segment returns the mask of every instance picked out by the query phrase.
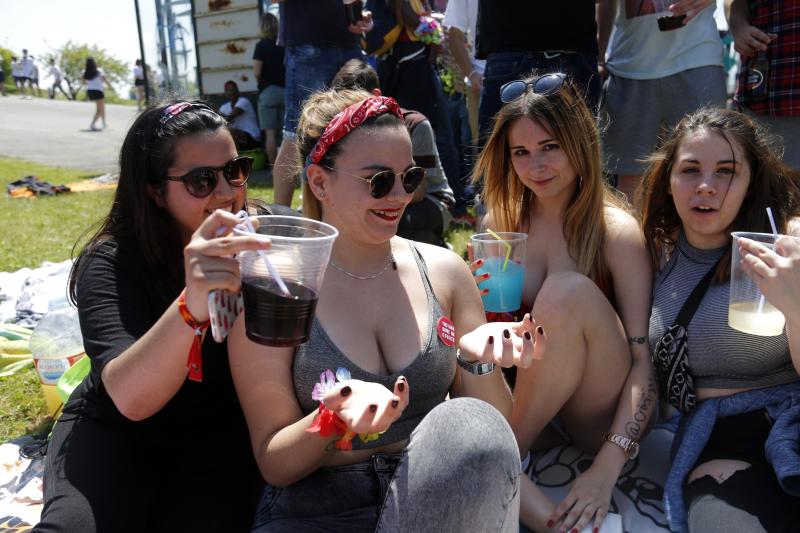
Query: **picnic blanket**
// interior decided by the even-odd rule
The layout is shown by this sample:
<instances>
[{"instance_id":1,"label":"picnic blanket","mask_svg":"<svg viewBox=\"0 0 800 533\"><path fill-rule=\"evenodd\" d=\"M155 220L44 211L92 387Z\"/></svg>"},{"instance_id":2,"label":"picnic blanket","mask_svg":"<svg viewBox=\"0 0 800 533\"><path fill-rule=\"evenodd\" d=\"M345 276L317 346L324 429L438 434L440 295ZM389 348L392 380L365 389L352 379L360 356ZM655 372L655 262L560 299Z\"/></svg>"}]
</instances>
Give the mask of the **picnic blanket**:
<instances>
[{"instance_id":1,"label":"picnic blanket","mask_svg":"<svg viewBox=\"0 0 800 533\"><path fill-rule=\"evenodd\" d=\"M30 175L10 183L7 186L7 193L13 198L34 198L38 196L49 196L73 192L82 192L105 189L115 188L118 178L109 174L105 174L92 178L73 182L63 185L54 185L36 176Z\"/></svg>"},{"instance_id":2,"label":"picnic blanket","mask_svg":"<svg viewBox=\"0 0 800 533\"><path fill-rule=\"evenodd\" d=\"M4 444L0 445L0 533L21 533L29 531L39 520L43 505L43 485L42 480L44 468L44 456L26 455L29 450L37 450L41 447L34 437L27 436Z\"/></svg>"}]
</instances>

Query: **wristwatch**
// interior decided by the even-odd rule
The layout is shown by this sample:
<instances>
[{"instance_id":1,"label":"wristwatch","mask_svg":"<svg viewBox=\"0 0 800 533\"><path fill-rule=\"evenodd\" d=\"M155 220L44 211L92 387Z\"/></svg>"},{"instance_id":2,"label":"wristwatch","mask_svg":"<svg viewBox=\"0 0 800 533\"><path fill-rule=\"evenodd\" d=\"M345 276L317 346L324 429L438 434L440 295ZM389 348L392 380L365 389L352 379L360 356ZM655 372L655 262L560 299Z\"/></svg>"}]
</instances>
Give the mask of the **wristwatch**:
<instances>
[{"instance_id":1,"label":"wristwatch","mask_svg":"<svg viewBox=\"0 0 800 533\"><path fill-rule=\"evenodd\" d=\"M640 449L638 442L628 437L618 434L609 432L605 435L604 440L612 443L622 448L626 456L627 460L633 460L638 456Z\"/></svg>"},{"instance_id":2,"label":"wristwatch","mask_svg":"<svg viewBox=\"0 0 800 533\"><path fill-rule=\"evenodd\" d=\"M488 374L494 371L495 365L494 363L483 363L479 361L470 362L465 360L461 357L460 352L456 352L456 357L458 365L463 369L475 375L479 375L479 376Z\"/></svg>"}]
</instances>

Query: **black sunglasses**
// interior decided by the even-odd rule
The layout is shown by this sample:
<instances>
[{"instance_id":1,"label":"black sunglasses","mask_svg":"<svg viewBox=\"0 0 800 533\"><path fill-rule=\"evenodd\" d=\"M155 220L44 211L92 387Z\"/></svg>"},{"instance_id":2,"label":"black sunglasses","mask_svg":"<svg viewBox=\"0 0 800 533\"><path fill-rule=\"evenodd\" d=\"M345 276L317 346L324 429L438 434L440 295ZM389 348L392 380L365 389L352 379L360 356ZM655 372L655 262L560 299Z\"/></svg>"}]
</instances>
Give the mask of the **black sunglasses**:
<instances>
[{"instance_id":1,"label":"black sunglasses","mask_svg":"<svg viewBox=\"0 0 800 533\"><path fill-rule=\"evenodd\" d=\"M191 195L200 198L205 198L213 192L218 183L218 175L221 171L228 183L233 187L243 187L251 174L253 158L245 156L240 156L229 161L221 167L198 167L181 176L165 176L168 181L181 181Z\"/></svg>"},{"instance_id":2,"label":"black sunglasses","mask_svg":"<svg viewBox=\"0 0 800 533\"><path fill-rule=\"evenodd\" d=\"M385 197L393 188L396 174L390 170L386 170L378 172L370 177L364 177L350 173L331 167L320 165L327 169L337 172L369 182L369 190L372 197L377 199ZM425 168L414 166L399 174L404 189L406 193L412 193L419 187L425 176Z\"/></svg>"},{"instance_id":3,"label":"black sunglasses","mask_svg":"<svg viewBox=\"0 0 800 533\"><path fill-rule=\"evenodd\" d=\"M557 92L562 86L565 80L566 75L562 73L552 73L543 75L533 80L528 82L521 80L517 80L509 82L503 85L500 90L500 98L503 103L509 103L521 96L530 86L534 93L548 96Z\"/></svg>"}]
</instances>

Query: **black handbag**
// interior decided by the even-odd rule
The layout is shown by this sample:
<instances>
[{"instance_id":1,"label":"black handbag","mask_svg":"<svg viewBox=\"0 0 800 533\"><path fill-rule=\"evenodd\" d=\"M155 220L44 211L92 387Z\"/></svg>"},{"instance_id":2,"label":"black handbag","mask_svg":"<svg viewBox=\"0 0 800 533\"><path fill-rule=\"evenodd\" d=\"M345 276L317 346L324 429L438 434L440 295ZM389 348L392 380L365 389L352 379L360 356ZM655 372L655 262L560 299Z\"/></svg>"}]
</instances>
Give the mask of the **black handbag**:
<instances>
[{"instance_id":1,"label":"black handbag","mask_svg":"<svg viewBox=\"0 0 800 533\"><path fill-rule=\"evenodd\" d=\"M698 284L689 296L680 311L675 321L665 332L658 341L653 352L653 361L656 371L662 396L673 406L683 413L688 413L696 404L694 382L689 364L688 353L688 327L717 269L718 261Z\"/></svg>"}]
</instances>

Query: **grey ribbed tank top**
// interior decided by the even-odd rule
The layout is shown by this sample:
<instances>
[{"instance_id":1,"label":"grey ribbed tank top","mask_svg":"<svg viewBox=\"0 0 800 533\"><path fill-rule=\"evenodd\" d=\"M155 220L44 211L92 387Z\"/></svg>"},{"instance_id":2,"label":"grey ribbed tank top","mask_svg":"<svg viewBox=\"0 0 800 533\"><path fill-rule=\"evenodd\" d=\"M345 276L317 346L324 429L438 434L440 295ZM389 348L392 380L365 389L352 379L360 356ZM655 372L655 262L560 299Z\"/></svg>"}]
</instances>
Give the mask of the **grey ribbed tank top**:
<instances>
[{"instance_id":1,"label":"grey ribbed tank top","mask_svg":"<svg viewBox=\"0 0 800 533\"><path fill-rule=\"evenodd\" d=\"M376 441L365 444L358 438L353 439L353 449L364 449L382 446L407 439L413 430L426 414L445 399L455 375L455 347L446 346L436 332L436 323L444 313L433 291L424 261L413 241L407 241L412 251L424 284L428 305L427 341L422 350L409 366L396 373L381 375L368 372L355 365L333 342L318 321L314 319L308 341L296 349L293 364L293 379L296 396L304 415L317 410L319 403L311 399L312 388L320 379L320 374L329 369L335 372L337 368L343 367L349 370L353 379L380 383L392 391L396 380L400 375L405 376L409 384L410 400L400 419L393 423L389 430Z\"/></svg>"},{"instance_id":2,"label":"grey ribbed tank top","mask_svg":"<svg viewBox=\"0 0 800 533\"><path fill-rule=\"evenodd\" d=\"M798 376L791 362L786 333L773 337L757 336L738 331L728 326L729 283L711 284L689 325L688 332L689 343L688 350L690 366L697 388L750 388L777 385L797 380ZM669 261L658 274L654 282L652 311L649 328L650 344L653 348L667 328L673 324L686 299L699 282L731 245L711 250L702 250L691 246L681 232L676 248Z\"/></svg>"}]
</instances>

